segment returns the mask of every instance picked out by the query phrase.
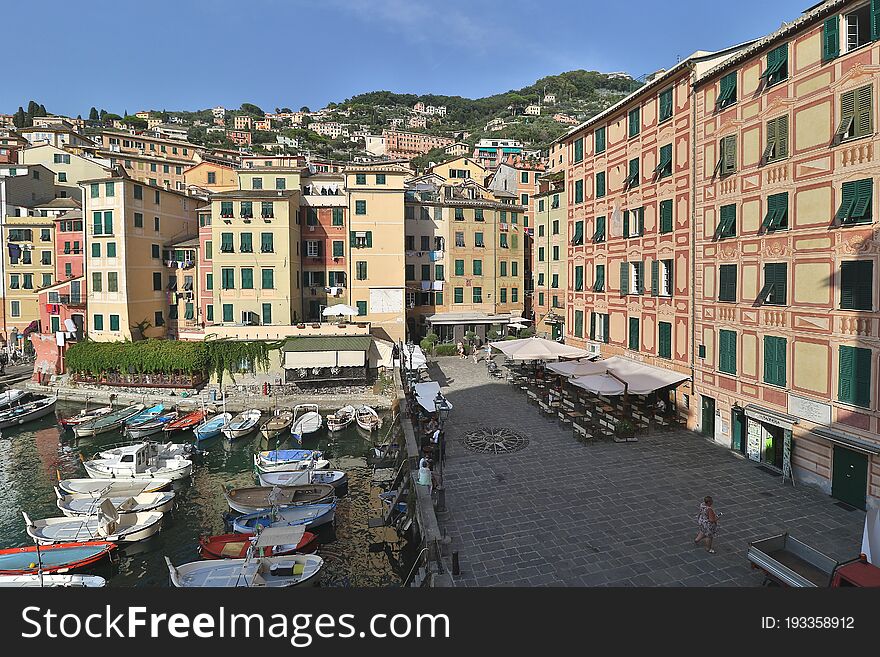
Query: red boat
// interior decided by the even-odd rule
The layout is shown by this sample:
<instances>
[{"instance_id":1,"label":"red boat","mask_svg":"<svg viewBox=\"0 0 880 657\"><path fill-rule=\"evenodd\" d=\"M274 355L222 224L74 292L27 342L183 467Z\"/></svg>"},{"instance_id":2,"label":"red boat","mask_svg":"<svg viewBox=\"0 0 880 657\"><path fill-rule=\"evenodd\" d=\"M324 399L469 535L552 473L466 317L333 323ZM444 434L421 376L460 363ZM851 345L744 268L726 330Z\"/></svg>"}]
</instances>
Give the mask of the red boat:
<instances>
[{"instance_id":1,"label":"red boat","mask_svg":"<svg viewBox=\"0 0 880 657\"><path fill-rule=\"evenodd\" d=\"M245 558L249 547L251 535L236 533L229 533L215 536L201 537L199 549L200 556L205 559ZM301 539L294 549L289 546L278 546L273 553L273 546L265 546L262 556L281 556L293 554L305 554L314 553L318 546L318 535L308 532L304 532Z\"/></svg>"},{"instance_id":2,"label":"red boat","mask_svg":"<svg viewBox=\"0 0 880 657\"><path fill-rule=\"evenodd\" d=\"M185 430L190 429L201 423L206 417L205 411L200 410L187 413L168 423L167 423L163 429L167 433L169 433L180 430Z\"/></svg>"},{"instance_id":3,"label":"red boat","mask_svg":"<svg viewBox=\"0 0 880 657\"><path fill-rule=\"evenodd\" d=\"M89 542L71 542L40 546L40 553L38 557L36 545L0 550L0 575L21 575L38 573L40 563L44 574L69 574L97 564L105 559L109 559L112 552L118 548L115 543L104 541L93 541Z\"/></svg>"}]
</instances>

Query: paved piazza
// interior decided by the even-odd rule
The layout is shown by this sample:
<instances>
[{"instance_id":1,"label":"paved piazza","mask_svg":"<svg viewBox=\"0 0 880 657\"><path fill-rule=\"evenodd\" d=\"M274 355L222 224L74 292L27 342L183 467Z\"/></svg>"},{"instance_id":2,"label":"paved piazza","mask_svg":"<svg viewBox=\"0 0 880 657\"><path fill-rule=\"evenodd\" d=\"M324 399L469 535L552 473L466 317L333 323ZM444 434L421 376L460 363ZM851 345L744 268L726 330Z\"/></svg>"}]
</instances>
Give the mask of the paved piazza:
<instances>
[{"instance_id":1,"label":"paved piazza","mask_svg":"<svg viewBox=\"0 0 880 657\"><path fill-rule=\"evenodd\" d=\"M577 586L759 586L763 577L751 569L746 556L748 541L785 531L838 559L853 558L860 549L865 513L836 506L834 499L806 485L792 487L752 463L689 431L681 430L640 437L637 443L596 442L585 445L575 439L571 430L544 416L519 390L487 375L485 364L445 357L430 365L430 372L454 407L447 425L447 459L444 469L447 511L439 516L445 532L452 538L451 549L459 552L461 573L455 580L458 586L533 585ZM527 436L530 444L511 453L487 454L467 450L460 442L469 431L496 427L509 428ZM716 509L722 512L714 556L693 545L699 503L706 494L714 497Z\"/></svg>"}]
</instances>

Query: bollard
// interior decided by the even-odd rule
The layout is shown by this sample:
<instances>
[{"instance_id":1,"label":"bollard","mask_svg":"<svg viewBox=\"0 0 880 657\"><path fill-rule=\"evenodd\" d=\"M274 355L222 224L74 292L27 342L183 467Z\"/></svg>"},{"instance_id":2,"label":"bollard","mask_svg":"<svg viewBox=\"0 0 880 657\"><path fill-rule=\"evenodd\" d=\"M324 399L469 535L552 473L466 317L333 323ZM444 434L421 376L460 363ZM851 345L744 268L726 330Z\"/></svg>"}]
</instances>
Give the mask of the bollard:
<instances>
[{"instance_id":1,"label":"bollard","mask_svg":"<svg viewBox=\"0 0 880 657\"><path fill-rule=\"evenodd\" d=\"M437 497L436 512L446 512L445 497L445 488L441 486L436 489L438 493Z\"/></svg>"},{"instance_id":2,"label":"bollard","mask_svg":"<svg viewBox=\"0 0 880 657\"><path fill-rule=\"evenodd\" d=\"M452 553L452 575L456 576L460 575L459 554L457 550Z\"/></svg>"}]
</instances>

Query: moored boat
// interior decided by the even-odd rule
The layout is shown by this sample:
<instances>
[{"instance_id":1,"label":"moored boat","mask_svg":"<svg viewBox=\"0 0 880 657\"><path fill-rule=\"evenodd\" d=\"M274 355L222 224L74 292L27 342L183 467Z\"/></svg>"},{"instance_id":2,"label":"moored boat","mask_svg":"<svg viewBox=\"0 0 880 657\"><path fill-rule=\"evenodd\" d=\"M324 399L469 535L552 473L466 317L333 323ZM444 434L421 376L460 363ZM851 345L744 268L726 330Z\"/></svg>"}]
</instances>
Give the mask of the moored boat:
<instances>
[{"instance_id":1,"label":"moored boat","mask_svg":"<svg viewBox=\"0 0 880 657\"><path fill-rule=\"evenodd\" d=\"M356 421L359 427L364 430L370 432L380 429L382 424L377 412L371 407L366 405L362 405L357 408L355 413Z\"/></svg>"},{"instance_id":2,"label":"moored boat","mask_svg":"<svg viewBox=\"0 0 880 657\"><path fill-rule=\"evenodd\" d=\"M116 430L123 426L125 421L139 414L144 408L144 404L138 403L117 410L87 422L77 425L73 429L74 433L77 438L99 435L105 433Z\"/></svg>"},{"instance_id":3,"label":"moored boat","mask_svg":"<svg viewBox=\"0 0 880 657\"><path fill-rule=\"evenodd\" d=\"M251 409L238 414L232 418L227 424L223 426L222 431L225 437L231 440L243 437L251 433L256 429L261 416L261 411L257 409Z\"/></svg>"},{"instance_id":4,"label":"moored boat","mask_svg":"<svg viewBox=\"0 0 880 657\"><path fill-rule=\"evenodd\" d=\"M3 409L7 408L23 399L28 393L23 390L15 388L10 388L0 394L0 409Z\"/></svg>"},{"instance_id":5,"label":"moored boat","mask_svg":"<svg viewBox=\"0 0 880 657\"><path fill-rule=\"evenodd\" d=\"M323 561L321 557L311 554L296 554L284 556L261 556L264 549L299 542L299 533L286 527L265 530L254 538L245 558L198 561L175 567L167 556L165 557L172 585L176 587L270 587L316 586L319 582Z\"/></svg>"},{"instance_id":6,"label":"moored boat","mask_svg":"<svg viewBox=\"0 0 880 657\"><path fill-rule=\"evenodd\" d=\"M336 501L330 502L269 509L241 515L233 520L233 531L240 533L253 533L259 528L284 526L288 525L295 526L302 525L307 529L316 528L332 522L335 517Z\"/></svg>"},{"instance_id":7,"label":"moored boat","mask_svg":"<svg viewBox=\"0 0 880 657\"><path fill-rule=\"evenodd\" d=\"M78 414L60 419L59 424L66 429L72 429L77 426L90 422L111 413L113 409L112 405L91 410L85 409L81 410Z\"/></svg>"},{"instance_id":8,"label":"moored boat","mask_svg":"<svg viewBox=\"0 0 880 657\"><path fill-rule=\"evenodd\" d=\"M291 471L276 471L257 474L261 486L289 486L313 484L329 484L333 486L337 497L342 497L346 495L348 490L348 478L346 472L338 470L327 470L306 469Z\"/></svg>"},{"instance_id":9,"label":"moored boat","mask_svg":"<svg viewBox=\"0 0 880 657\"><path fill-rule=\"evenodd\" d=\"M96 514L98 510L105 500L110 500L120 516L133 513L155 512L164 513L170 512L174 508L175 493L171 491L124 496L97 496L85 494L63 494L56 488L57 499L56 504L65 516L70 517L90 516Z\"/></svg>"},{"instance_id":10,"label":"moored boat","mask_svg":"<svg viewBox=\"0 0 880 657\"><path fill-rule=\"evenodd\" d=\"M31 574L27 575L0 575L0 588L53 588L82 587L89 588L106 586L105 578L93 575L48 575Z\"/></svg>"},{"instance_id":11,"label":"moored boat","mask_svg":"<svg viewBox=\"0 0 880 657\"><path fill-rule=\"evenodd\" d=\"M57 399L56 397L46 397L1 411L0 412L0 429L21 425L41 418L53 413Z\"/></svg>"},{"instance_id":12,"label":"moored boat","mask_svg":"<svg viewBox=\"0 0 880 657\"><path fill-rule=\"evenodd\" d=\"M352 405L347 405L326 417L327 430L333 432L340 431L348 427L355 419L355 414L356 410Z\"/></svg>"},{"instance_id":13,"label":"moored boat","mask_svg":"<svg viewBox=\"0 0 880 657\"><path fill-rule=\"evenodd\" d=\"M124 447L112 454L82 462L89 477L99 479L117 477L151 479L149 478L181 479L189 476L192 472L192 461L178 456L164 456L160 453L158 444L146 442Z\"/></svg>"},{"instance_id":14,"label":"moored boat","mask_svg":"<svg viewBox=\"0 0 880 657\"><path fill-rule=\"evenodd\" d=\"M105 499L94 516L69 518L65 516L32 521L27 514L23 512L28 535L41 544L76 542L84 542L103 540L121 543L132 543L142 541L156 534L160 529L163 514L156 512L138 513L119 515L109 499Z\"/></svg>"},{"instance_id":15,"label":"moored boat","mask_svg":"<svg viewBox=\"0 0 880 657\"><path fill-rule=\"evenodd\" d=\"M332 499L336 493L333 486L329 484L315 484L316 485L247 487L224 490L224 495L230 508L241 513L249 513L274 507L282 507L323 502Z\"/></svg>"},{"instance_id":16,"label":"moored boat","mask_svg":"<svg viewBox=\"0 0 880 657\"><path fill-rule=\"evenodd\" d=\"M142 408L141 411L125 420L124 425L127 426L147 421L160 416L165 412L165 408L164 404L160 403L152 406Z\"/></svg>"},{"instance_id":17,"label":"moored boat","mask_svg":"<svg viewBox=\"0 0 880 657\"><path fill-rule=\"evenodd\" d=\"M200 537L198 550L200 555L203 559L216 559L245 558L252 541L252 535L237 533L229 533L218 535ZM317 535L307 531L302 527L291 527L290 541L293 541L297 535L302 536L298 542L274 546L266 546L261 549L261 556L282 556L290 554L310 554L315 552L319 543Z\"/></svg>"},{"instance_id":18,"label":"moored boat","mask_svg":"<svg viewBox=\"0 0 880 657\"><path fill-rule=\"evenodd\" d=\"M314 404L299 404L294 407L293 412L293 420L290 431L292 439L298 443L302 443L302 437L315 432L320 429L323 423L323 417L320 415L318 406Z\"/></svg>"},{"instance_id":19,"label":"moored boat","mask_svg":"<svg viewBox=\"0 0 880 657\"><path fill-rule=\"evenodd\" d=\"M157 492L168 489L172 484L172 480L163 478L121 478L84 478L60 480L56 486L65 494L84 494L110 496L137 495L141 493Z\"/></svg>"},{"instance_id":20,"label":"moored boat","mask_svg":"<svg viewBox=\"0 0 880 657\"><path fill-rule=\"evenodd\" d=\"M291 426L293 419L293 411L287 409L283 409L277 411L268 419L262 423L259 430L262 437L268 440L272 440L287 430Z\"/></svg>"},{"instance_id":21,"label":"moored boat","mask_svg":"<svg viewBox=\"0 0 880 657\"><path fill-rule=\"evenodd\" d=\"M0 575L22 575L36 573L41 569L44 574L70 573L90 567L110 558L117 545L108 541L89 541L87 542L63 543L39 546L33 545L0 550Z\"/></svg>"},{"instance_id":22,"label":"moored boat","mask_svg":"<svg viewBox=\"0 0 880 657\"><path fill-rule=\"evenodd\" d=\"M223 427L233 418L232 413L224 412L212 418L193 428L193 433L198 441L206 440L221 435Z\"/></svg>"},{"instance_id":23,"label":"moored boat","mask_svg":"<svg viewBox=\"0 0 880 657\"><path fill-rule=\"evenodd\" d=\"M166 425L178 418L178 414L176 410L147 420L133 424L129 424L125 427L124 434L131 439L142 439L162 432Z\"/></svg>"},{"instance_id":24,"label":"moored boat","mask_svg":"<svg viewBox=\"0 0 880 657\"><path fill-rule=\"evenodd\" d=\"M322 452L314 450L290 449L262 451L255 454L254 459L255 468L258 474L268 472L313 469L323 469L329 467L329 461L322 459Z\"/></svg>"},{"instance_id":25,"label":"moored boat","mask_svg":"<svg viewBox=\"0 0 880 657\"><path fill-rule=\"evenodd\" d=\"M191 429L202 423L207 415L206 411L202 410L195 410L188 412L179 414L177 418L168 423L163 427L163 431L167 434L177 431L182 431Z\"/></svg>"}]
</instances>

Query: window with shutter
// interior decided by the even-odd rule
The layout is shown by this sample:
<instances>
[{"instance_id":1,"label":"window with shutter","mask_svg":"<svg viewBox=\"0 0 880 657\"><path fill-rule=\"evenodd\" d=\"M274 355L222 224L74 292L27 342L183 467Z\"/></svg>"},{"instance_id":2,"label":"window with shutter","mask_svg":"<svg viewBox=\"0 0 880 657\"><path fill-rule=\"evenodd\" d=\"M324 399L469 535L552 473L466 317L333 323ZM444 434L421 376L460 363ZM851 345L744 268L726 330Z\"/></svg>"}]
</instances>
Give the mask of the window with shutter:
<instances>
[{"instance_id":1,"label":"window with shutter","mask_svg":"<svg viewBox=\"0 0 880 657\"><path fill-rule=\"evenodd\" d=\"M783 44L769 52L767 56L767 67L761 76L765 80L767 88L788 79L788 44Z\"/></svg>"},{"instance_id":2,"label":"window with shutter","mask_svg":"<svg viewBox=\"0 0 880 657\"><path fill-rule=\"evenodd\" d=\"M575 337L583 337L583 320L584 316L583 311L575 310L574 313L574 333Z\"/></svg>"},{"instance_id":3,"label":"window with shutter","mask_svg":"<svg viewBox=\"0 0 880 657\"><path fill-rule=\"evenodd\" d=\"M719 371L730 374L736 374L736 332L727 330L719 330Z\"/></svg>"},{"instance_id":4,"label":"window with shutter","mask_svg":"<svg viewBox=\"0 0 880 657\"><path fill-rule=\"evenodd\" d=\"M624 261L620 263L620 296L626 296L629 292L630 288L629 281L629 274L630 264Z\"/></svg>"},{"instance_id":5,"label":"window with shutter","mask_svg":"<svg viewBox=\"0 0 880 657\"><path fill-rule=\"evenodd\" d=\"M839 33L840 17L836 15L826 19L823 25L823 32L822 41L823 45L822 56L823 61L827 62L839 56L840 52L840 37Z\"/></svg>"},{"instance_id":6,"label":"window with shutter","mask_svg":"<svg viewBox=\"0 0 880 657\"><path fill-rule=\"evenodd\" d=\"M842 225L865 223L870 223L872 219L873 178L842 183L841 204L836 214L837 221Z\"/></svg>"},{"instance_id":7,"label":"window with shutter","mask_svg":"<svg viewBox=\"0 0 880 657\"><path fill-rule=\"evenodd\" d=\"M660 214L659 229L659 233L668 233L673 231L673 201L670 199L661 201L659 205L659 216Z\"/></svg>"},{"instance_id":8,"label":"window with shutter","mask_svg":"<svg viewBox=\"0 0 880 657\"><path fill-rule=\"evenodd\" d=\"M640 319L632 316L629 320L629 325L628 346L630 350L638 351L640 347L639 331L640 325Z\"/></svg>"},{"instance_id":9,"label":"window with shutter","mask_svg":"<svg viewBox=\"0 0 880 657\"><path fill-rule=\"evenodd\" d=\"M720 155L719 160L716 166L716 172L723 176L732 174L736 172L737 159L736 146L736 135L728 135L720 140Z\"/></svg>"},{"instance_id":10,"label":"window with shutter","mask_svg":"<svg viewBox=\"0 0 880 657\"><path fill-rule=\"evenodd\" d=\"M716 110L721 110L737 102L737 72L735 71L723 76L719 83L719 94L716 103Z\"/></svg>"},{"instance_id":11,"label":"window with shutter","mask_svg":"<svg viewBox=\"0 0 880 657\"><path fill-rule=\"evenodd\" d=\"M637 136L640 131L640 108L636 107L629 112L628 119L628 136L631 138Z\"/></svg>"},{"instance_id":12,"label":"window with shutter","mask_svg":"<svg viewBox=\"0 0 880 657\"><path fill-rule=\"evenodd\" d=\"M660 262L656 259L651 262L651 292L652 296L658 296L660 292Z\"/></svg>"},{"instance_id":13,"label":"window with shutter","mask_svg":"<svg viewBox=\"0 0 880 657\"><path fill-rule=\"evenodd\" d=\"M786 386L786 339L781 337L769 336L765 336L764 341L764 382L771 385L782 386Z\"/></svg>"},{"instance_id":14,"label":"window with shutter","mask_svg":"<svg viewBox=\"0 0 880 657\"><path fill-rule=\"evenodd\" d=\"M672 324L668 322L658 322L658 356L664 358L671 359L672 355Z\"/></svg>"},{"instance_id":15,"label":"window with shutter","mask_svg":"<svg viewBox=\"0 0 880 657\"><path fill-rule=\"evenodd\" d=\"M841 94L840 105L840 121L834 138L835 144L851 139L855 139L873 134L873 85L867 85L860 88L846 92Z\"/></svg>"},{"instance_id":16,"label":"window with shutter","mask_svg":"<svg viewBox=\"0 0 880 657\"><path fill-rule=\"evenodd\" d=\"M767 212L761 225L762 229L767 232L771 232L788 228L788 193L785 192L768 196L767 201Z\"/></svg>"},{"instance_id":17,"label":"window with shutter","mask_svg":"<svg viewBox=\"0 0 880 657\"><path fill-rule=\"evenodd\" d=\"M673 168L672 165L672 144L668 144L661 147L659 151L659 160L657 166L654 171L655 176L661 179L672 175Z\"/></svg>"},{"instance_id":18,"label":"window with shutter","mask_svg":"<svg viewBox=\"0 0 880 657\"><path fill-rule=\"evenodd\" d=\"M872 353L870 349L845 346L839 346L839 366L838 401L862 407L870 407L871 388Z\"/></svg>"},{"instance_id":19,"label":"window with shutter","mask_svg":"<svg viewBox=\"0 0 880 657\"><path fill-rule=\"evenodd\" d=\"M788 115L783 115L767 122L767 143L762 158L765 163L777 161L788 157Z\"/></svg>"},{"instance_id":20,"label":"window with shutter","mask_svg":"<svg viewBox=\"0 0 880 657\"><path fill-rule=\"evenodd\" d=\"M840 303L840 309L871 311L873 307L873 262L869 260L845 261L840 264L840 286L841 290Z\"/></svg>"},{"instance_id":21,"label":"window with shutter","mask_svg":"<svg viewBox=\"0 0 880 657\"><path fill-rule=\"evenodd\" d=\"M627 180L624 183L624 188L629 189L640 186L640 163L639 158L633 158L629 160Z\"/></svg>"},{"instance_id":22,"label":"window with shutter","mask_svg":"<svg viewBox=\"0 0 880 657\"><path fill-rule=\"evenodd\" d=\"M759 294L757 301L758 305L766 304L771 305L785 305L787 298L787 263L768 263L764 265L764 284Z\"/></svg>"},{"instance_id":23,"label":"window with shutter","mask_svg":"<svg viewBox=\"0 0 880 657\"><path fill-rule=\"evenodd\" d=\"M728 204L730 205L721 206L719 210L719 222L716 231L716 238L720 239L732 237L736 235L736 204Z\"/></svg>"},{"instance_id":24,"label":"window with shutter","mask_svg":"<svg viewBox=\"0 0 880 657\"><path fill-rule=\"evenodd\" d=\"M737 302L737 265L720 265L719 270L719 301L733 302Z\"/></svg>"},{"instance_id":25,"label":"window with shutter","mask_svg":"<svg viewBox=\"0 0 880 657\"><path fill-rule=\"evenodd\" d=\"M584 189L583 180L575 180L574 191L574 203L582 203L584 199Z\"/></svg>"},{"instance_id":26,"label":"window with shutter","mask_svg":"<svg viewBox=\"0 0 880 657\"><path fill-rule=\"evenodd\" d=\"M584 267L580 265L575 267L575 291L583 291L584 271Z\"/></svg>"},{"instance_id":27,"label":"window with shutter","mask_svg":"<svg viewBox=\"0 0 880 657\"><path fill-rule=\"evenodd\" d=\"M584 151L584 142L582 137L574 142L574 162L577 163L583 161Z\"/></svg>"},{"instance_id":28,"label":"window with shutter","mask_svg":"<svg viewBox=\"0 0 880 657\"><path fill-rule=\"evenodd\" d=\"M605 286L605 265L596 265L595 270L595 280L593 288L594 292L604 292Z\"/></svg>"},{"instance_id":29,"label":"window with shutter","mask_svg":"<svg viewBox=\"0 0 880 657\"><path fill-rule=\"evenodd\" d=\"M604 152L606 149L606 134L605 127L600 127L595 130L594 135L594 143L595 153L598 154Z\"/></svg>"},{"instance_id":30,"label":"window with shutter","mask_svg":"<svg viewBox=\"0 0 880 657\"><path fill-rule=\"evenodd\" d=\"M571 245L576 246L582 245L583 243L584 221L576 221L575 224L575 230L571 241Z\"/></svg>"},{"instance_id":31,"label":"window with shutter","mask_svg":"<svg viewBox=\"0 0 880 657\"><path fill-rule=\"evenodd\" d=\"M669 88L659 94L659 122L663 122L671 118L673 114L673 88Z\"/></svg>"},{"instance_id":32,"label":"window with shutter","mask_svg":"<svg viewBox=\"0 0 880 657\"><path fill-rule=\"evenodd\" d=\"M593 237L593 243L599 243L604 242L606 238L606 216L597 216L596 219L596 226Z\"/></svg>"}]
</instances>

